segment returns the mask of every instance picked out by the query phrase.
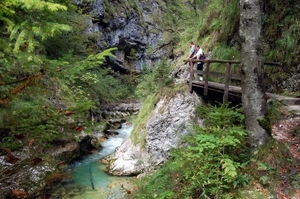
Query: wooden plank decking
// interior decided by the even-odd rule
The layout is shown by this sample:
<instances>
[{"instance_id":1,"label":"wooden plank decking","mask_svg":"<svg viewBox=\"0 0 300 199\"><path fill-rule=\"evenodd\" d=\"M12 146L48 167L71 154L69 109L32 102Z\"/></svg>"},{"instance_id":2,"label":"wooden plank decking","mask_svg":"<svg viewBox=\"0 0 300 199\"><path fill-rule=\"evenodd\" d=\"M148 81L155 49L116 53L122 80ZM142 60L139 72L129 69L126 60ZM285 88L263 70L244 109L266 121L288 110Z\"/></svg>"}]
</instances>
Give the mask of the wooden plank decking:
<instances>
[{"instance_id":1,"label":"wooden plank decking","mask_svg":"<svg viewBox=\"0 0 300 199\"><path fill-rule=\"evenodd\" d=\"M215 83L217 82L212 82L208 81L207 86L208 84L208 90L216 91L217 92L224 93L225 85L226 84ZM241 95L241 87L235 86L229 86L228 91L229 94L231 95L240 97ZM202 88L204 89L205 87L205 81L192 80L192 86Z\"/></svg>"}]
</instances>

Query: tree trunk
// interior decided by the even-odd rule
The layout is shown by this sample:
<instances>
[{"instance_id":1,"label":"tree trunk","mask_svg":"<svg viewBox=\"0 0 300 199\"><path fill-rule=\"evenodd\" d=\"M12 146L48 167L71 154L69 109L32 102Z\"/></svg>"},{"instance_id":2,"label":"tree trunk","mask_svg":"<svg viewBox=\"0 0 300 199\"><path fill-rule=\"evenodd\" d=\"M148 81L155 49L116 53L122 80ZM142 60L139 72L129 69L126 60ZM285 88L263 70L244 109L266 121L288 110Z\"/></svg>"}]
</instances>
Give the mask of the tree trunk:
<instances>
[{"instance_id":1,"label":"tree trunk","mask_svg":"<svg viewBox=\"0 0 300 199\"><path fill-rule=\"evenodd\" d=\"M261 20L262 16L261 9L261 0L240 0L240 27L239 31L242 42L241 68L242 78L242 102L245 114L246 126L247 130L249 130L249 141L252 148L256 148L267 143L269 139L269 133L259 125L258 119L263 119L266 112L266 97L262 81L263 77L263 48L261 34L262 24Z\"/></svg>"}]
</instances>

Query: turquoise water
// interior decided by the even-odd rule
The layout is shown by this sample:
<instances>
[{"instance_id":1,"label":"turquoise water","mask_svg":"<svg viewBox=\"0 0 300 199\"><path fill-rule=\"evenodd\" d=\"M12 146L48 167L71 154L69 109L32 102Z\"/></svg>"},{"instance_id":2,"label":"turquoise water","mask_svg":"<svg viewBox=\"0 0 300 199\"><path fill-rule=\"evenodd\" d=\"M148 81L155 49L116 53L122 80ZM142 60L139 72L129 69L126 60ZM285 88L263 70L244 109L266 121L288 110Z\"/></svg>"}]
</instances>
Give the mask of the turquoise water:
<instances>
[{"instance_id":1,"label":"turquoise water","mask_svg":"<svg viewBox=\"0 0 300 199\"><path fill-rule=\"evenodd\" d=\"M100 151L89 156L84 159L73 164L70 169L71 169L72 179L58 190L56 193L51 196L51 198L60 199L65 199L70 198L77 199L119 199L124 197L125 191L120 187L122 186L127 187L131 186L131 182L130 178L126 177L117 177L109 175L104 171L105 165L99 161L104 157L111 154L115 151L116 147L120 146L126 139L128 139L133 128L133 125L123 124L121 129L115 130L119 134L111 137L102 143L102 147L103 147Z\"/></svg>"}]
</instances>

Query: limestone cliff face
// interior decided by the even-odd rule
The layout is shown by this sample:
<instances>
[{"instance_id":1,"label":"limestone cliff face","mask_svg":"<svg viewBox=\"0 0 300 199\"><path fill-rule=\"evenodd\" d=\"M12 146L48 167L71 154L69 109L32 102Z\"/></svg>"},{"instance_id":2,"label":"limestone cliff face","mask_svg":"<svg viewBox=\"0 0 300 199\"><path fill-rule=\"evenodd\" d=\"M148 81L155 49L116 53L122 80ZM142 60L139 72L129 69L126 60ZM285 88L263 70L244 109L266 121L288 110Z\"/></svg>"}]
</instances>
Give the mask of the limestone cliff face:
<instances>
[{"instance_id":1,"label":"limestone cliff face","mask_svg":"<svg viewBox=\"0 0 300 199\"><path fill-rule=\"evenodd\" d=\"M170 149L175 148L183 144L182 140L182 136L191 133L190 129L194 116L195 107L201 103L199 97L195 94L191 94L187 92L185 93L178 93L171 99L166 98L168 97L161 98L157 104L155 109L150 113L148 113L154 116L148 120L146 127L147 134L145 148L138 145L134 145L130 139L126 141L118 148L114 154L106 159L110 162L108 172L115 175L135 175L143 173L156 168L159 165L165 162L169 156ZM197 122L201 125L202 121Z\"/></svg>"},{"instance_id":2,"label":"limestone cliff face","mask_svg":"<svg viewBox=\"0 0 300 199\"><path fill-rule=\"evenodd\" d=\"M161 10L157 2L153 0L145 1L133 1L135 2L128 1L120 3L120 1L97 0L91 5L81 3L83 1L77 1L77 4L86 8L87 12L92 14L92 19L89 20L89 26L86 33L95 33L98 35L97 40L97 46L101 49L106 49L112 47L118 47L116 54L117 58L108 60L109 64L113 66L114 69L125 73L129 70L139 70L146 66L148 67L160 60L161 57L166 54L164 49L156 50L155 53L146 53L146 50L150 48L154 48L162 38L162 33L158 27L158 23L153 19L156 17L161 18Z\"/></svg>"}]
</instances>

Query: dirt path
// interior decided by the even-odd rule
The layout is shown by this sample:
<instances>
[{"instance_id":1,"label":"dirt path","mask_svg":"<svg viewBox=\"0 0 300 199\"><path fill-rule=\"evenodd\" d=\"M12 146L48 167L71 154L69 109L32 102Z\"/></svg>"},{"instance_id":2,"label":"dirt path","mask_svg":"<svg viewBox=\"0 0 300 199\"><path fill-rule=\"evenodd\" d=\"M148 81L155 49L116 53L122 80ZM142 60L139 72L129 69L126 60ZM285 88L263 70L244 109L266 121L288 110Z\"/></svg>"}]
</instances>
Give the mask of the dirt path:
<instances>
[{"instance_id":1,"label":"dirt path","mask_svg":"<svg viewBox=\"0 0 300 199\"><path fill-rule=\"evenodd\" d=\"M291 153L295 160L298 164L296 167L298 176L300 177L300 116L296 116L291 118L279 121L272 126L272 134L273 138L280 142L282 142L286 143ZM294 196L290 196L284 193L284 190L280 189L276 191L278 199L300 199L300 190L297 190L295 195ZM295 111L300 110L300 106L293 110ZM288 107L290 111L290 108L294 109L294 107Z\"/></svg>"}]
</instances>

